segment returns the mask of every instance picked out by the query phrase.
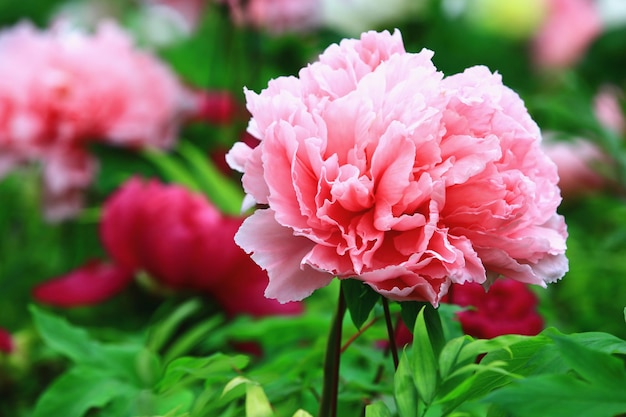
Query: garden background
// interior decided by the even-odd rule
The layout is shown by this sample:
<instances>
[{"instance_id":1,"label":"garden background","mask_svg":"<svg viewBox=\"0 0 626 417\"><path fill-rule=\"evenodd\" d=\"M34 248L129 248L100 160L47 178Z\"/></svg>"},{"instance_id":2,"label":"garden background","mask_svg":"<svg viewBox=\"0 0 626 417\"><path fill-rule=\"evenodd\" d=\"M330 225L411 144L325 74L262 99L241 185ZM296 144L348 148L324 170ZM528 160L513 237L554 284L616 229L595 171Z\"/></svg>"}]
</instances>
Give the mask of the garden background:
<instances>
[{"instance_id":1,"label":"garden background","mask_svg":"<svg viewBox=\"0 0 626 417\"><path fill-rule=\"evenodd\" d=\"M543 134L543 146L558 166L563 200L559 210L567 222L569 273L546 289L535 287L470 294L439 306L446 342L466 334L485 339L512 332L530 336L477 346L465 366L482 354L495 355L490 363L510 378L496 383L478 377L500 373L477 366L463 371L475 388L462 393L447 387L439 363L440 402L402 391L389 354L383 307L363 293L364 312L351 305L344 329L338 416L363 415L366 405L382 401L390 414L370 407L367 415L408 415L401 398L419 398L422 415L492 416L501 415L575 415L526 404L508 404L506 397L533 398L527 385L507 396L487 396L518 377L548 376L534 385L566 402L577 396L580 381L599 387L626 380L623 362L626 352L626 245L626 2L618 0L508 0L396 0L383 2L362 0L204 1L198 0L110 1L2 0L0 4L0 323L0 416L284 416L318 414L326 343L340 283L336 282L300 302L281 305L262 298L267 279L232 242L243 197L239 175L228 167L223 157L235 142L246 139L248 118L243 87L259 93L273 77L296 74L330 45L368 30L400 30L407 52L432 49L436 67L448 76L480 63L501 74L504 83L520 95ZM16 107L32 98L33 114L43 118L65 117L41 85L57 76L28 47L10 44L18 30L40 32L40 37L96 36L105 20L122 46L92 50L78 67L94 78L75 85L86 92L66 120L70 135L49 127L30 149L20 149ZM598 389L571 406L589 410L586 417L625 414L623 385L613 391ZM131 108L133 99L144 100L137 108L138 118L113 127L98 111L109 96ZM397 326L403 312L411 329L417 313L394 303L390 307ZM617 378L590 382L586 360ZM134 256L136 269L116 270L108 260ZM527 373L510 364L523 357L540 364ZM554 365L556 353L578 356L580 363ZM471 319L462 320L464 308L478 313ZM560 377L575 374L574 386ZM138 210L132 220L123 210ZM144 53L141 64L130 55Z\"/></svg>"}]
</instances>

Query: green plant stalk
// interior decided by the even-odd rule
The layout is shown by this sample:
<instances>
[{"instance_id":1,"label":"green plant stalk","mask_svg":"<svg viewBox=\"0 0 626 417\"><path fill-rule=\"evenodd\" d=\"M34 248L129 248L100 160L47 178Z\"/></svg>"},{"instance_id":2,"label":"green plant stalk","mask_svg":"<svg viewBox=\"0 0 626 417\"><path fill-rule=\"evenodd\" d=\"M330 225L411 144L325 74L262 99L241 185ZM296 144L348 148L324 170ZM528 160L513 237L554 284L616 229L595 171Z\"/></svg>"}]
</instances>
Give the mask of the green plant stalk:
<instances>
[{"instance_id":1,"label":"green plant stalk","mask_svg":"<svg viewBox=\"0 0 626 417\"><path fill-rule=\"evenodd\" d=\"M382 302L385 318L386 325L388 334L389 344L389 348L391 352L393 360L394 365L394 369L398 370L397 369L399 365L399 359L397 347L395 337L395 333L392 322L391 317L388 300L384 297L382 297Z\"/></svg>"},{"instance_id":2,"label":"green plant stalk","mask_svg":"<svg viewBox=\"0 0 626 417\"><path fill-rule=\"evenodd\" d=\"M336 314L329 335L324 363L324 376L322 394L320 402L319 417L336 417L339 379L339 375L341 348L341 340L343 319L346 311L346 305L342 289L340 289Z\"/></svg>"}]
</instances>

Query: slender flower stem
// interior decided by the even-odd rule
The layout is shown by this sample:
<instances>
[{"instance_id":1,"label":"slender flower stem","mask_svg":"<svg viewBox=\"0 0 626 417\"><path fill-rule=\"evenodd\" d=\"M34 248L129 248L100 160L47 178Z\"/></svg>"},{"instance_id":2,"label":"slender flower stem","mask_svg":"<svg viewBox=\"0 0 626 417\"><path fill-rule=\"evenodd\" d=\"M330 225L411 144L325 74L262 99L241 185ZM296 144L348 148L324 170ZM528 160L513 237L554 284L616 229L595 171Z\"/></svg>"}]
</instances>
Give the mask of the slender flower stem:
<instances>
[{"instance_id":1,"label":"slender flower stem","mask_svg":"<svg viewBox=\"0 0 626 417\"><path fill-rule=\"evenodd\" d=\"M394 369L397 369L399 364L398 350L396 345L395 334L391 318L388 301L385 297L382 297L382 303L384 311L385 318L388 334L389 342L389 346L392 356L394 365Z\"/></svg>"},{"instance_id":2,"label":"slender flower stem","mask_svg":"<svg viewBox=\"0 0 626 417\"><path fill-rule=\"evenodd\" d=\"M337 413L337 406L341 345L342 324L346 309L346 306L342 289L340 289L339 297L336 314L331 328L327 345L324 366L324 378L322 396L320 403L319 417L336 417Z\"/></svg>"},{"instance_id":3,"label":"slender flower stem","mask_svg":"<svg viewBox=\"0 0 626 417\"><path fill-rule=\"evenodd\" d=\"M376 323L377 319L378 318L373 318L369 323L365 325L356 333L347 340L344 344L341 349L341 353L345 352L348 347L362 334L368 329Z\"/></svg>"}]
</instances>

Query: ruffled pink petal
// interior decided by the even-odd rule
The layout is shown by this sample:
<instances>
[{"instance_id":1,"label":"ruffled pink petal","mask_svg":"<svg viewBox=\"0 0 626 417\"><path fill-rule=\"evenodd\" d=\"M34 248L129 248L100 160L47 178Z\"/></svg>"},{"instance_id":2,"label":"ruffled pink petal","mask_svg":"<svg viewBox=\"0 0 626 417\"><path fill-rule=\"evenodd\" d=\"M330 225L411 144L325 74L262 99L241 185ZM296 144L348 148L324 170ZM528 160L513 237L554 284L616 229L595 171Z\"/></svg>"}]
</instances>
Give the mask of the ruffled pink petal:
<instances>
[{"instance_id":1,"label":"ruffled pink petal","mask_svg":"<svg viewBox=\"0 0 626 417\"><path fill-rule=\"evenodd\" d=\"M329 284L334 275L314 269L310 266L301 262L312 249L314 244L306 238L294 236L293 231L278 224L271 209L262 209L257 211L245 220L235 236L235 242L246 251L259 266L267 271L269 276L269 283L265 291L266 298L274 298L283 303L290 301L298 301L308 296L315 290Z\"/></svg>"}]
</instances>

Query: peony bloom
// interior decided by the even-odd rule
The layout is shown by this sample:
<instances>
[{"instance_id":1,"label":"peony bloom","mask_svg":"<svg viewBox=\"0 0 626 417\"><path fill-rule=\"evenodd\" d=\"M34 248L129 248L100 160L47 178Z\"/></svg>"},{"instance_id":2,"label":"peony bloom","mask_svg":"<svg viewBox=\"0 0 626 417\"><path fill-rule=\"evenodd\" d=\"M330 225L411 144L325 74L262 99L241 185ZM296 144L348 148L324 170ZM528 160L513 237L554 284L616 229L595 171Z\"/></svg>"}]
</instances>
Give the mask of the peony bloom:
<instances>
[{"instance_id":1,"label":"peony bloom","mask_svg":"<svg viewBox=\"0 0 626 417\"><path fill-rule=\"evenodd\" d=\"M359 40L345 40L326 49L318 61L299 71L299 77L279 77L259 94L246 90L247 105L252 116L248 131L261 141L255 149L237 142L227 156L230 165L243 173L242 182L249 199L264 206L246 219L234 239L270 276L265 295L283 302L302 299L334 278L356 277L389 299L429 301L436 306L452 283L477 282L489 285L498 275L543 286L562 277L568 268L565 253L566 226L563 218L555 212L560 200L556 167L540 149L540 133L519 96L502 84L500 76L478 66L445 78L431 63L432 52L405 53L400 32L364 33Z\"/></svg>"},{"instance_id":2,"label":"peony bloom","mask_svg":"<svg viewBox=\"0 0 626 417\"><path fill-rule=\"evenodd\" d=\"M4 329L0 327L0 352L4 353L8 353L7 354L12 352L14 348L14 343L10 333Z\"/></svg>"},{"instance_id":3,"label":"peony bloom","mask_svg":"<svg viewBox=\"0 0 626 417\"><path fill-rule=\"evenodd\" d=\"M229 315L248 314L255 316L299 313L302 307L297 302L284 305L262 296L268 277L234 242L234 235L241 224L243 218L223 216L203 195L194 194L179 185L166 185L153 180L149 182L134 178L127 182L105 202L100 227L100 239L113 262L91 261L74 271L41 284L34 289L33 296L37 301L63 307L96 304L122 291L138 271L146 272L155 283L168 290L191 291L212 296Z\"/></svg>"},{"instance_id":4,"label":"peony bloom","mask_svg":"<svg viewBox=\"0 0 626 417\"><path fill-rule=\"evenodd\" d=\"M277 33L289 32L293 31L298 32L314 29L320 25L322 9L321 0L250 0L246 1L238 0L223 0L229 5L232 17L236 24L243 25L248 25L259 28L263 28L270 32Z\"/></svg>"},{"instance_id":5,"label":"peony bloom","mask_svg":"<svg viewBox=\"0 0 626 417\"><path fill-rule=\"evenodd\" d=\"M113 23L102 23L92 36L60 25L48 31L40 31L27 22L0 33L0 58L3 62L0 73L0 159L24 162L33 161L43 163L44 179L48 216L53 221L73 215L81 204L82 192L92 180L96 169L96 163L87 151L87 144L98 141L130 148L152 147L167 148L173 144L179 124L193 109L195 102L189 91L181 85L173 73L151 55L138 51L124 32Z\"/></svg>"},{"instance_id":6,"label":"peony bloom","mask_svg":"<svg viewBox=\"0 0 626 417\"><path fill-rule=\"evenodd\" d=\"M533 41L533 49L534 59L537 65L542 68L566 68L577 63L589 46L601 32L603 28L598 11L591 0L549 0L548 14Z\"/></svg>"},{"instance_id":7,"label":"peony bloom","mask_svg":"<svg viewBox=\"0 0 626 417\"><path fill-rule=\"evenodd\" d=\"M447 302L469 308L456 314L465 333L477 338L488 339L507 334L535 335L543 330L543 319L537 311L538 300L534 293L523 283L512 280L498 280L490 288L487 293L479 284L454 285Z\"/></svg>"},{"instance_id":8,"label":"peony bloom","mask_svg":"<svg viewBox=\"0 0 626 417\"><path fill-rule=\"evenodd\" d=\"M586 140L580 139L570 141L544 141L542 146L547 155L551 158L558 168L559 180L559 186L564 197L567 199L586 194L602 188L606 182L604 178L592 166L601 164L607 159L603 153L596 145Z\"/></svg>"},{"instance_id":9,"label":"peony bloom","mask_svg":"<svg viewBox=\"0 0 626 417\"><path fill-rule=\"evenodd\" d=\"M622 107L621 101L624 101L624 94L618 87L607 85L601 88L595 96L593 102L594 112L601 125L610 130L618 134L626 133L626 116Z\"/></svg>"}]
</instances>

